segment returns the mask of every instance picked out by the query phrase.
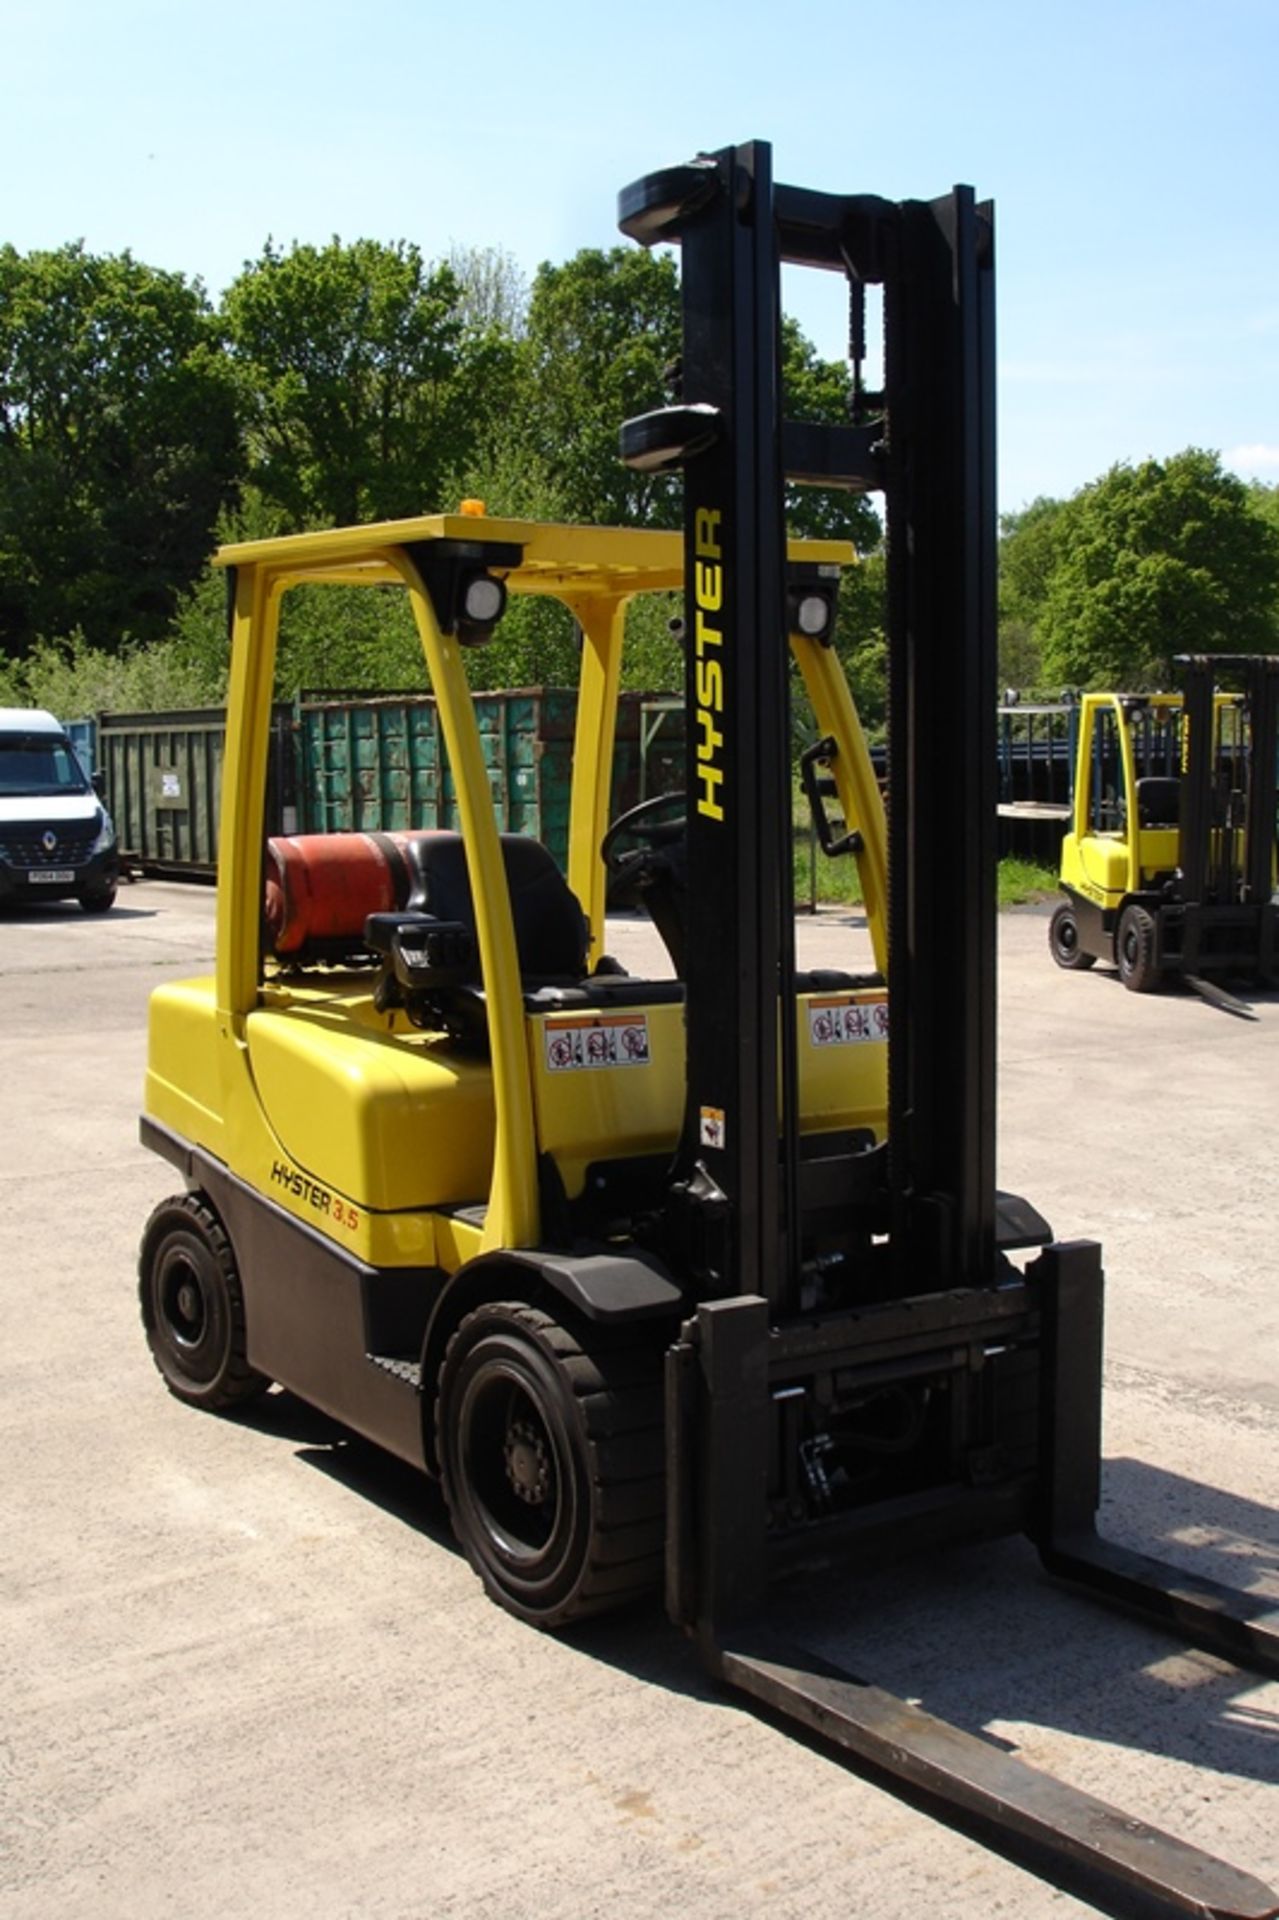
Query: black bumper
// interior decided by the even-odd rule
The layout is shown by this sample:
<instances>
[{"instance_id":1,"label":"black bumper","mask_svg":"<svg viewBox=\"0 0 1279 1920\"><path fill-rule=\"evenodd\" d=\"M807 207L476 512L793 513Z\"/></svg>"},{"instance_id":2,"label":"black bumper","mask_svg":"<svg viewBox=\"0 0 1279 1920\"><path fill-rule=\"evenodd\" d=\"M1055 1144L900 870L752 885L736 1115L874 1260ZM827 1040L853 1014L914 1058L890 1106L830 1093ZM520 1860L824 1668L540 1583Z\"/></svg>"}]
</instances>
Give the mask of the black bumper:
<instances>
[{"instance_id":1,"label":"black bumper","mask_svg":"<svg viewBox=\"0 0 1279 1920\"><path fill-rule=\"evenodd\" d=\"M120 872L120 858L116 847L87 858L67 863L66 867L30 868L13 864L0 856L0 902L30 904L45 900L99 896L116 887ZM70 880L51 880L43 876L50 872L71 874Z\"/></svg>"}]
</instances>

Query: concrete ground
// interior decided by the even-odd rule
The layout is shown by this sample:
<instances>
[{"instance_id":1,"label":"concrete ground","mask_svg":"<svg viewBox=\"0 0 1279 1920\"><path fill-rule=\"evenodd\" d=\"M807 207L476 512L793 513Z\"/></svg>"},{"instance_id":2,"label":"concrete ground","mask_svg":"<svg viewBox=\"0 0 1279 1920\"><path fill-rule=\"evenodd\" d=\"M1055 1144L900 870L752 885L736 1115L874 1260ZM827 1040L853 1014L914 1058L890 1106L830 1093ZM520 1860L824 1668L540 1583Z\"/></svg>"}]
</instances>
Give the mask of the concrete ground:
<instances>
[{"instance_id":1,"label":"concrete ground","mask_svg":"<svg viewBox=\"0 0 1279 1920\"><path fill-rule=\"evenodd\" d=\"M136 1145L146 996L157 981L208 968L214 924L211 893L143 882L103 921L64 907L0 921L0 1206L4 1224L0 1335L6 1524L0 1542L0 1915L4 1920L244 1913L322 1920L564 1920L865 1914L876 1920L1151 1912L1079 1879L1062 1886L899 1799L717 1694L657 1610L555 1641L525 1630L482 1599L427 1484L281 1393L238 1422L190 1412L163 1391L136 1321L134 1262L141 1224L174 1175ZM1000 1183L1032 1198L1062 1237L1099 1237L1109 1275L1105 1527L1117 1537L1279 1598L1279 1285L1275 1161L1279 1135L1279 999L1257 999L1255 1022L1236 1020L1183 993L1134 998L1105 970L1069 977L1048 961L1043 911L1002 918ZM781 1624L848 1666L1279 1885L1279 1688L1051 1587L1016 1540L853 1581L841 1575L778 1595ZM802 930L808 963L844 964L864 936L855 923L826 914ZM633 923L618 928L616 950L633 954L646 938Z\"/></svg>"}]
</instances>

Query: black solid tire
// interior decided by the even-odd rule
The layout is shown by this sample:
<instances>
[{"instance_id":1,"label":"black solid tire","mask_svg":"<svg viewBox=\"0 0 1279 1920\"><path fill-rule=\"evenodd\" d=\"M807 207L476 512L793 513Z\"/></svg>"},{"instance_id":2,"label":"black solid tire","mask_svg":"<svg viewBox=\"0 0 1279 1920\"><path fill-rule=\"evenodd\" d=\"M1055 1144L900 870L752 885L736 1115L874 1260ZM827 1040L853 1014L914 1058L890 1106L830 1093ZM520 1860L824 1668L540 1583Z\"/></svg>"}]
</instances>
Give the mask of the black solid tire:
<instances>
[{"instance_id":1,"label":"black solid tire","mask_svg":"<svg viewBox=\"0 0 1279 1920\"><path fill-rule=\"evenodd\" d=\"M657 1588L664 1563L664 1470L660 1359L657 1350L607 1345L592 1334L577 1336L532 1305L508 1301L481 1305L461 1322L447 1349L438 1380L436 1442L443 1490L456 1537L491 1597L519 1619L548 1630L625 1604Z\"/></svg>"},{"instance_id":2,"label":"black solid tire","mask_svg":"<svg viewBox=\"0 0 1279 1920\"><path fill-rule=\"evenodd\" d=\"M1160 974L1155 962L1155 924L1152 916L1143 906L1133 903L1125 908L1120 918L1115 941L1116 963L1121 980L1129 990L1140 993L1154 991L1159 986Z\"/></svg>"},{"instance_id":3,"label":"black solid tire","mask_svg":"<svg viewBox=\"0 0 1279 1920\"><path fill-rule=\"evenodd\" d=\"M1080 946L1078 921L1075 909L1067 902L1056 907L1050 922L1048 937L1052 957L1058 966L1067 970L1086 970L1095 964L1096 956Z\"/></svg>"},{"instance_id":4,"label":"black solid tire","mask_svg":"<svg viewBox=\"0 0 1279 1920\"><path fill-rule=\"evenodd\" d=\"M219 1412L259 1396L271 1382L247 1363L243 1296L232 1248L220 1221L202 1193L189 1193L165 1199L155 1208L144 1231L139 1262L139 1290L142 1319L152 1356L170 1391L183 1402Z\"/></svg>"},{"instance_id":5,"label":"black solid tire","mask_svg":"<svg viewBox=\"0 0 1279 1920\"><path fill-rule=\"evenodd\" d=\"M115 904L117 890L114 885L99 893L87 893L78 896L79 903L83 911L90 914L100 914L109 911Z\"/></svg>"}]
</instances>

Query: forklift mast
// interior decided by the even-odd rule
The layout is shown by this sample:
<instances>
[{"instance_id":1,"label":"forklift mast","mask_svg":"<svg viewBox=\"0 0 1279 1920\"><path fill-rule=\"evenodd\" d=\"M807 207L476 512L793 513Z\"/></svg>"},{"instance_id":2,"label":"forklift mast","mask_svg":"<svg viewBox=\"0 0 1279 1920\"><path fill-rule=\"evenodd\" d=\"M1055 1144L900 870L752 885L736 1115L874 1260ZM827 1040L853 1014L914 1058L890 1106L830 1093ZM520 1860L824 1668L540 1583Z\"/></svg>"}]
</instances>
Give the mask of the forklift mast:
<instances>
[{"instance_id":1,"label":"forklift mast","mask_svg":"<svg viewBox=\"0 0 1279 1920\"><path fill-rule=\"evenodd\" d=\"M852 1554L860 1570L905 1548L1024 1531L1055 1576L1270 1673L1279 1645L1266 1604L1109 1543L1095 1530L1101 1483L1102 1267L1095 1243L1057 1242L1031 1206L995 1191L995 541L992 211L963 186L930 203L832 195L775 184L768 145L754 141L642 178L620 195L620 227L636 241L682 247L683 353L675 401L622 427L622 457L642 471L683 471L687 673L686 1108L665 1211L662 1252L691 1306L665 1359L666 1604L718 1679L898 1780L1196 1913L1273 1916L1275 1895L1247 1876L780 1640L765 1611L769 1570ZM803 604L823 584L819 570L786 573L785 491L788 481L883 495L887 548L890 723L888 869L888 1141L802 1139L797 1095L789 693L789 636L815 632ZM786 418L781 370L781 264L842 271L850 288L852 413L837 426ZM863 390L864 295L883 287L883 390ZM857 1462L882 1439L864 1421L885 1394L900 1415L884 1477ZM841 1218L833 1285L812 1284L823 1225ZM1005 1256L1040 1249L1023 1271Z\"/></svg>"},{"instance_id":2,"label":"forklift mast","mask_svg":"<svg viewBox=\"0 0 1279 1920\"><path fill-rule=\"evenodd\" d=\"M1272 656L1181 656L1176 663L1185 700L1186 732L1183 779L1180 897L1195 903L1209 898L1268 909L1275 892L1276 800L1276 761L1279 742L1279 660ZM1243 764L1229 769L1228 791L1221 793L1225 742L1219 737L1214 698L1219 674L1232 673L1242 681L1244 726L1236 745ZM1263 973L1274 970L1273 932L1271 931Z\"/></svg>"},{"instance_id":3,"label":"forklift mast","mask_svg":"<svg viewBox=\"0 0 1279 1920\"><path fill-rule=\"evenodd\" d=\"M887 1298L918 1291L921 1262L938 1288L988 1282L995 1256L995 584L993 211L964 186L931 203L817 193L774 183L769 146L756 141L644 178L620 196L621 229L646 245L678 241L682 251L683 353L678 404L626 423L622 457L651 471L683 467L689 735L687 1033L687 1106L674 1194L675 1234L706 1290L764 1297L775 1320L799 1307L802 1204L794 1022L777 1015L795 996L788 614L784 490L788 481L883 495L887 547L890 678L889 999L891 1015L887 1193L888 1262L880 1258L876 1292ZM838 426L785 418L781 371L780 269L783 262L843 273L850 288L855 412ZM866 287L883 287L884 391L864 393L860 367Z\"/></svg>"}]
</instances>

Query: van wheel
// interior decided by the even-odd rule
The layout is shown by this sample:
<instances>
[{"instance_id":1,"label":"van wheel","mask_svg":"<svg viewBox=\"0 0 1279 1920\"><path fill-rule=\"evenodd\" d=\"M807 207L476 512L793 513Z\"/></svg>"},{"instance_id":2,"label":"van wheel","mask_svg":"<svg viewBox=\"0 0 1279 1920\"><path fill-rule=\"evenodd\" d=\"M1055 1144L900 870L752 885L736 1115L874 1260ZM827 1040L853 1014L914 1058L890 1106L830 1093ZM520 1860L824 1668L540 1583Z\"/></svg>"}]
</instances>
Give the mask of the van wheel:
<instances>
[{"instance_id":1,"label":"van wheel","mask_svg":"<svg viewBox=\"0 0 1279 1920\"><path fill-rule=\"evenodd\" d=\"M1145 908L1134 903L1125 908L1119 922L1116 938L1116 963L1120 977L1126 987L1135 992L1151 992L1159 986L1160 972L1155 963L1155 924L1152 916Z\"/></svg>"},{"instance_id":2,"label":"van wheel","mask_svg":"<svg viewBox=\"0 0 1279 1920\"><path fill-rule=\"evenodd\" d=\"M594 1332L572 1333L540 1309L517 1301L484 1304L464 1319L450 1342L440 1371L435 1433L443 1488L456 1537L491 1598L523 1621L551 1629L624 1604L657 1588L662 1573L664 1534L664 1471L660 1358L656 1349L609 1347Z\"/></svg>"},{"instance_id":3,"label":"van wheel","mask_svg":"<svg viewBox=\"0 0 1279 1920\"><path fill-rule=\"evenodd\" d=\"M110 910L115 903L117 890L114 885L102 891L78 895L79 903L83 911L90 914L101 914Z\"/></svg>"},{"instance_id":4,"label":"van wheel","mask_svg":"<svg viewBox=\"0 0 1279 1920\"><path fill-rule=\"evenodd\" d=\"M1053 913L1049 928L1049 943L1052 956L1058 966L1068 970L1086 970L1094 965L1096 956L1081 947L1077 916L1073 906L1063 902Z\"/></svg>"},{"instance_id":5,"label":"van wheel","mask_svg":"<svg viewBox=\"0 0 1279 1920\"><path fill-rule=\"evenodd\" d=\"M139 1264L141 1314L151 1354L170 1391L182 1401L216 1412L258 1397L271 1382L247 1364L243 1294L232 1248L220 1221L202 1194L190 1193L165 1200L153 1211L144 1233Z\"/></svg>"}]
</instances>

